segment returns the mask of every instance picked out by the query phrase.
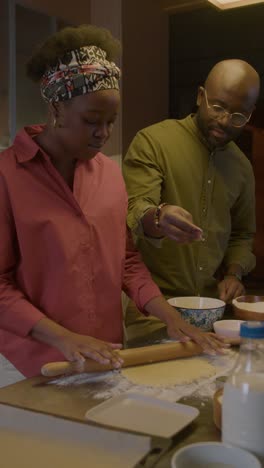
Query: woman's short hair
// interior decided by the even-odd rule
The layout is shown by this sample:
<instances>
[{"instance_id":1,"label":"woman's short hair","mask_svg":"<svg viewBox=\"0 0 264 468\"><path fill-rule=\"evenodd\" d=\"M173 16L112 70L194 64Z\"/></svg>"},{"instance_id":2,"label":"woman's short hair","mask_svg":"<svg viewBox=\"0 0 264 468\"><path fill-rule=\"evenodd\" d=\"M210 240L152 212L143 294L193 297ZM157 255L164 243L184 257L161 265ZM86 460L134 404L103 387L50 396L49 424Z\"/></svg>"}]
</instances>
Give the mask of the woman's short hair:
<instances>
[{"instance_id":1,"label":"woman's short hair","mask_svg":"<svg viewBox=\"0 0 264 468\"><path fill-rule=\"evenodd\" d=\"M103 49L106 53L107 60L112 61L115 57L119 55L121 48L120 42L115 38L114 38L109 30L92 25L85 25L87 24L76 27L67 27L54 34L37 47L26 66L27 72L27 76L33 81L38 82L48 68L55 66L59 58L69 51L75 49L85 46L93 45Z\"/></svg>"}]
</instances>

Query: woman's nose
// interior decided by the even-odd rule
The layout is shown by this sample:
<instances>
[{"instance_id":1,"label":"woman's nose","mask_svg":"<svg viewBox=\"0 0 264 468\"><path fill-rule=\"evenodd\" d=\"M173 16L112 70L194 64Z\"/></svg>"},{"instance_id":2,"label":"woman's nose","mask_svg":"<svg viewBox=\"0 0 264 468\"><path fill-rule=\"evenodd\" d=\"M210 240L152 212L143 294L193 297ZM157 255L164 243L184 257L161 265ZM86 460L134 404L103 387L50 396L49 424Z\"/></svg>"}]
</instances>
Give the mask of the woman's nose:
<instances>
[{"instance_id":1,"label":"woman's nose","mask_svg":"<svg viewBox=\"0 0 264 468\"><path fill-rule=\"evenodd\" d=\"M109 135L109 129L107 124L103 124L99 126L98 126L95 133L97 137L103 138L107 138Z\"/></svg>"}]
</instances>

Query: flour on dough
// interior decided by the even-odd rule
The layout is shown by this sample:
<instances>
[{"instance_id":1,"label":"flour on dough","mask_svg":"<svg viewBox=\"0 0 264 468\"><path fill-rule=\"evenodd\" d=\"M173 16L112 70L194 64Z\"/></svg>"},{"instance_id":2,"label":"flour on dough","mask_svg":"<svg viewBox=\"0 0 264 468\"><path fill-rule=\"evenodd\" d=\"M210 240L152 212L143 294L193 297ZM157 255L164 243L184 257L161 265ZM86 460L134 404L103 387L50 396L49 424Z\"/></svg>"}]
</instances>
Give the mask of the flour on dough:
<instances>
[{"instance_id":1,"label":"flour on dough","mask_svg":"<svg viewBox=\"0 0 264 468\"><path fill-rule=\"evenodd\" d=\"M155 387L168 387L178 385L188 384L203 378L207 378L216 374L216 369L209 363L202 359L196 358L184 358L186 359L181 359L133 367L129 368L125 368L121 370L123 376L127 378L133 384Z\"/></svg>"}]
</instances>

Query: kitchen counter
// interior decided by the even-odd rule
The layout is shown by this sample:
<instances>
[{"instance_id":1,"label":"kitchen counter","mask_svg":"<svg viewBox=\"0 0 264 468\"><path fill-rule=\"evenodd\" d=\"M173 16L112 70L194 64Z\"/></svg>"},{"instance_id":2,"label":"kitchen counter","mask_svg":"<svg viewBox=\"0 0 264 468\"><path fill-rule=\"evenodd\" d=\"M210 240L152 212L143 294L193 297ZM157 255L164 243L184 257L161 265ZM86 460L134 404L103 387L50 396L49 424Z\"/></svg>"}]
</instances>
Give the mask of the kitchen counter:
<instances>
[{"instance_id":1,"label":"kitchen counter","mask_svg":"<svg viewBox=\"0 0 264 468\"><path fill-rule=\"evenodd\" d=\"M75 386L67 386L61 387L47 384L48 379L44 377L34 377L0 389L0 403L48 414L80 422L84 422L84 416L87 410L101 402L92 398L92 392L100 389L100 382L89 384L90 391L88 391L87 384ZM221 434L214 424L213 419L213 415L212 400L195 398L188 397L183 399L179 402L197 407L200 412L199 416L186 428L173 438L173 446L162 458L157 464L157 468L164 468L170 466L169 461L174 451L185 445L196 442L205 441L221 441Z\"/></svg>"},{"instance_id":2,"label":"kitchen counter","mask_svg":"<svg viewBox=\"0 0 264 468\"><path fill-rule=\"evenodd\" d=\"M84 416L87 410L100 403L100 400L93 399L92 393L100 390L101 382L89 383L89 389L86 383L76 386L62 386L48 385L49 378L45 377L34 377L0 389L0 403L48 414L67 419L84 422ZM221 441L221 434L214 424L213 419L213 412L212 399L201 399L193 397L180 399L181 402L198 408L200 412L199 416L192 423L173 438L173 446L161 459L156 466L159 468L169 467L172 454L178 449L185 445L196 442L209 441ZM225 318L233 318L228 307Z\"/></svg>"}]
</instances>

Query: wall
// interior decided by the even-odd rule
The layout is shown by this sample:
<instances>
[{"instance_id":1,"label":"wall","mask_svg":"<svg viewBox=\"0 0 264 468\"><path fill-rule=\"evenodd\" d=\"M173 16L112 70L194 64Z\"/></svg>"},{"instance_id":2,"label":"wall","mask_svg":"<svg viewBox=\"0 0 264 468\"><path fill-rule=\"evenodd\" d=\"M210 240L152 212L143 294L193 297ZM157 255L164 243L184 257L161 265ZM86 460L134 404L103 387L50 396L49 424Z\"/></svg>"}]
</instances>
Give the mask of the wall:
<instances>
[{"instance_id":1,"label":"wall","mask_svg":"<svg viewBox=\"0 0 264 468\"><path fill-rule=\"evenodd\" d=\"M191 111L194 105L198 86L202 84L210 68L217 62L226 58L240 58L250 62L264 78L264 38L263 33L264 5L256 5L250 7L238 8L221 12L213 7L209 7L191 12L174 15L170 16L170 115L176 117L182 117ZM264 86L262 86L262 98L264 98Z\"/></svg>"},{"instance_id":2,"label":"wall","mask_svg":"<svg viewBox=\"0 0 264 468\"><path fill-rule=\"evenodd\" d=\"M90 18L92 24L109 29L113 35L113 36L122 41L122 0L90 0ZM104 149L105 154L112 156L121 165L122 153L122 127L123 123L122 114L122 104L120 107L120 112L116 120L111 137L105 146ZM118 66L122 66L121 57L118 57L117 62Z\"/></svg>"},{"instance_id":3,"label":"wall","mask_svg":"<svg viewBox=\"0 0 264 468\"><path fill-rule=\"evenodd\" d=\"M15 83L16 93L16 131L25 125L45 122L47 117L47 107L40 95L39 85L30 80L26 75L26 63L29 59L36 44L40 44L45 40L47 36L53 32L54 24L52 17L46 14L17 5L15 10L16 32L16 79ZM34 24L34 29L30 26Z\"/></svg>"},{"instance_id":4,"label":"wall","mask_svg":"<svg viewBox=\"0 0 264 468\"><path fill-rule=\"evenodd\" d=\"M123 153L124 155L130 142L138 130L142 128L167 117L168 113L168 15L164 13L159 5L151 0L123 0L122 19L122 29L123 57L122 61L123 75Z\"/></svg>"},{"instance_id":5,"label":"wall","mask_svg":"<svg viewBox=\"0 0 264 468\"><path fill-rule=\"evenodd\" d=\"M4 148L9 144L9 79L9 70L8 66L9 60L9 50L10 46L8 38L8 5L7 0L0 0L0 7L1 11L0 20L0 53L4 64L6 65L0 67L0 100L1 104L0 109L0 151Z\"/></svg>"},{"instance_id":6,"label":"wall","mask_svg":"<svg viewBox=\"0 0 264 468\"><path fill-rule=\"evenodd\" d=\"M51 16L56 16L71 24L75 24L90 23L90 0L74 0L73 4L69 1L61 0L19 0L17 3L37 11L47 14Z\"/></svg>"},{"instance_id":7,"label":"wall","mask_svg":"<svg viewBox=\"0 0 264 468\"><path fill-rule=\"evenodd\" d=\"M121 144L120 152L124 155L130 142L138 130L155 122L166 118L168 114L168 15L162 11L161 6L152 0L110 0L91 0L91 22L109 29L117 38L121 39L123 52L120 63L122 70L121 90L122 98L122 108L111 139L106 148L108 154L114 154L118 146L118 140ZM121 135L117 133L121 128Z\"/></svg>"}]
</instances>

